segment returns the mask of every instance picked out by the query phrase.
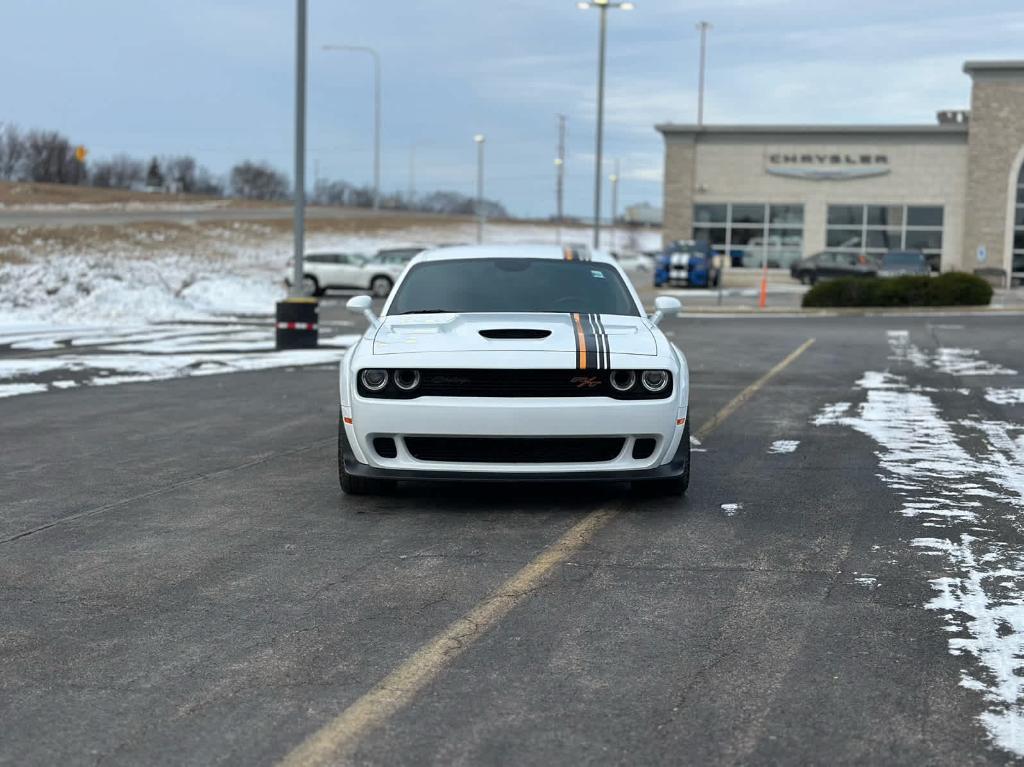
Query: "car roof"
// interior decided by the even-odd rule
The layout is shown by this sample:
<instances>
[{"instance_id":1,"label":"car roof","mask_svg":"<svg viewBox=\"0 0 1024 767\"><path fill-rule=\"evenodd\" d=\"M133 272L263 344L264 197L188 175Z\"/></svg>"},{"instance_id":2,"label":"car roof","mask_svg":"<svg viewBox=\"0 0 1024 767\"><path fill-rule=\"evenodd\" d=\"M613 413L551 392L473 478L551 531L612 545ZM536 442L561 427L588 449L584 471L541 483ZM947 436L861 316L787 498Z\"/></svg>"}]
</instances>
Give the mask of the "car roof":
<instances>
[{"instance_id":1,"label":"car roof","mask_svg":"<svg viewBox=\"0 0 1024 767\"><path fill-rule=\"evenodd\" d=\"M515 244L505 244L501 245L472 245L454 246L428 250L416 256L411 263L416 264L428 261L462 260L477 258L521 258L563 260L567 258L567 253L574 253L572 248L555 245ZM616 263L611 256L601 251L593 251L581 258L577 254L574 258L612 264Z\"/></svg>"}]
</instances>

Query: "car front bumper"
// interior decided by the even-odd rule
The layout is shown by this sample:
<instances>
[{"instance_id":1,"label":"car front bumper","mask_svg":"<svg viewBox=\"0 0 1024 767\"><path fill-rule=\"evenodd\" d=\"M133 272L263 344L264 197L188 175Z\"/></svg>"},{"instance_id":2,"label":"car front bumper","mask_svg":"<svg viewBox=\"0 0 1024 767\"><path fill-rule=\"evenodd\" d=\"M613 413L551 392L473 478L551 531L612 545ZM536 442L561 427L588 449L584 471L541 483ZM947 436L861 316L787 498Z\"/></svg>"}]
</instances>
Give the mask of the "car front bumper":
<instances>
[{"instance_id":1,"label":"car front bumper","mask_svg":"<svg viewBox=\"0 0 1024 767\"><path fill-rule=\"evenodd\" d=\"M347 440L346 468L355 476L389 477L395 479L487 479L502 478L526 480L551 479L656 479L678 475L673 464L684 430L687 413L677 394L663 400L614 400L606 398L490 398L424 397L413 400L372 399L358 398L342 412ZM543 439L553 437L614 437L624 439L621 451L611 460L581 462L523 463L504 463L422 460L414 457L403 440L412 437L519 437ZM394 440L397 456L389 458L378 455L373 442L381 437ZM636 439L654 439L653 453L643 458L632 458Z\"/></svg>"}]
</instances>

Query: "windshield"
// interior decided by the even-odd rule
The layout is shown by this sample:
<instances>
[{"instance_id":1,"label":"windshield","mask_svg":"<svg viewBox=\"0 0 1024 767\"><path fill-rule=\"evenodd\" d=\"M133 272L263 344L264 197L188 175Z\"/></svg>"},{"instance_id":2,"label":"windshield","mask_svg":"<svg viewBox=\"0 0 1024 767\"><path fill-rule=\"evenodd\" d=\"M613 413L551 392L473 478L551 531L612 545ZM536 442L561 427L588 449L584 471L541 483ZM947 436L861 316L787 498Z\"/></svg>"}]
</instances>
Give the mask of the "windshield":
<instances>
[{"instance_id":1,"label":"windshield","mask_svg":"<svg viewBox=\"0 0 1024 767\"><path fill-rule=\"evenodd\" d=\"M389 314L435 313L536 312L571 312L639 316L637 306L614 266L597 262L518 258L480 258L424 262L413 267L399 286L389 310Z\"/></svg>"},{"instance_id":2,"label":"windshield","mask_svg":"<svg viewBox=\"0 0 1024 767\"><path fill-rule=\"evenodd\" d=\"M914 252L893 252L885 255L883 261L884 265L889 266L919 266L924 263L924 258L922 254Z\"/></svg>"}]
</instances>

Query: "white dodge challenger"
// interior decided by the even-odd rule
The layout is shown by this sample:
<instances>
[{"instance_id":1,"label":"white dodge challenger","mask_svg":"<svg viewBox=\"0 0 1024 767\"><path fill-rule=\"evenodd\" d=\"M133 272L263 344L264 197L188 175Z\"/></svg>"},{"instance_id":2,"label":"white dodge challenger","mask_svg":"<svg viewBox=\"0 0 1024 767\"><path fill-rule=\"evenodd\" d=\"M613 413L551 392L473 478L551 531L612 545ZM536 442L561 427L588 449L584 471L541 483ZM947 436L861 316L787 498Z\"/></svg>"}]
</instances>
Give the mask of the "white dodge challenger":
<instances>
[{"instance_id":1,"label":"white dodge challenger","mask_svg":"<svg viewBox=\"0 0 1024 767\"><path fill-rule=\"evenodd\" d=\"M346 353L340 365L339 479L346 494L385 492L396 481L628 481L662 493L682 494L688 486L690 461L688 406L689 380L686 358L657 327L662 317L681 310L677 298L657 297L655 314L648 317L630 282L612 258L554 246L463 246L426 252L416 257L395 286L378 319L367 295L350 299L348 308L367 317L371 327Z\"/></svg>"}]
</instances>

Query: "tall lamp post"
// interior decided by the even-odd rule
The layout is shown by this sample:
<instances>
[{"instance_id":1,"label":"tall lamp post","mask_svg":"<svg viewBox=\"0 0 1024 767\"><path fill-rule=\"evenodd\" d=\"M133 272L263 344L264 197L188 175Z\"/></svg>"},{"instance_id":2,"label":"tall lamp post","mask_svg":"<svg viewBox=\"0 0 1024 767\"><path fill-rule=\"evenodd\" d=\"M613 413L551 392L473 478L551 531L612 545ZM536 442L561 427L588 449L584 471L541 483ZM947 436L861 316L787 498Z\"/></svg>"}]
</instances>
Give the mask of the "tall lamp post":
<instances>
[{"instance_id":1,"label":"tall lamp post","mask_svg":"<svg viewBox=\"0 0 1024 767\"><path fill-rule=\"evenodd\" d=\"M607 29L607 13L608 9L634 10L635 6L633 2L622 2L615 0L588 0L577 3L577 7L582 10L597 8L600 12L598 70L597 102L596 157L595 177L593 245L596 250L600 245L601 189L603 180L602 165L604 108L605 62Z\"/></svg>"},{"instance_id":2,"label":"tall lamp post","mask_svg":"<svg viewBox=\"0 0 1024 767\"><path fill-rule=\"evenodd\" d=\"M566 116L559 113L558 117L559 127L559 133L557 155L554 161L556 172L556 213L557 221L556 228L558 245L562 243L562 230L564 214L564 188L565 166L565 142Z\"/></svg>"},{"instance_id":3,"label":"tall lamp post","mask_svg":"<svg viewBox=\"0 0 1024 767\"><path fill-rule=\"evenodd\" d=\"M306 116L307 0L296 0L296 69L294 159L294 204L293 227L294 251L291 293L293 297L302 296L304 271L303 259L304 255L305 197L305 122Z\"/></svg>"},{"instance_id":4,"label":"tall lamp post","mask_svg":"<svg viewBox=\"0 0 1024 767\"><path fill-rule=\"evenodd\" d=\"M615 172L611 174L609 178L611 185L611 224L612 228L611 241L611 249L616 249L617 243L618 188L620 178L619 169L619 161L615 160Z\"/></svg>"},{"instance_id":5,"label":"tall lamp post","mask_svg":"<svg viewBox=\"0 0 1024 767\"><path fill-rule=\"evenodd\" d=\"M325 45L321 48L325 51L350 51L366 53L371 56L374 64L374 183L373 206L374 210L379 209L380 201L381 158L381 59L377 50L368 46L348 45Z\"/></svg>"},{"instance_id":6,"label":"tall lamp post","mask_svg":"<svg viewBox=\"0 0 1024 767\"><path fill-rule=\"evenodd\" d=\"M484 198L484 150L486 138L483 134L475 134L474 139L477 146L477 189L476 208L477 230L477 243L480 244L483 240L484 218L483 200Z\"/></svg>"}]
</instances>

